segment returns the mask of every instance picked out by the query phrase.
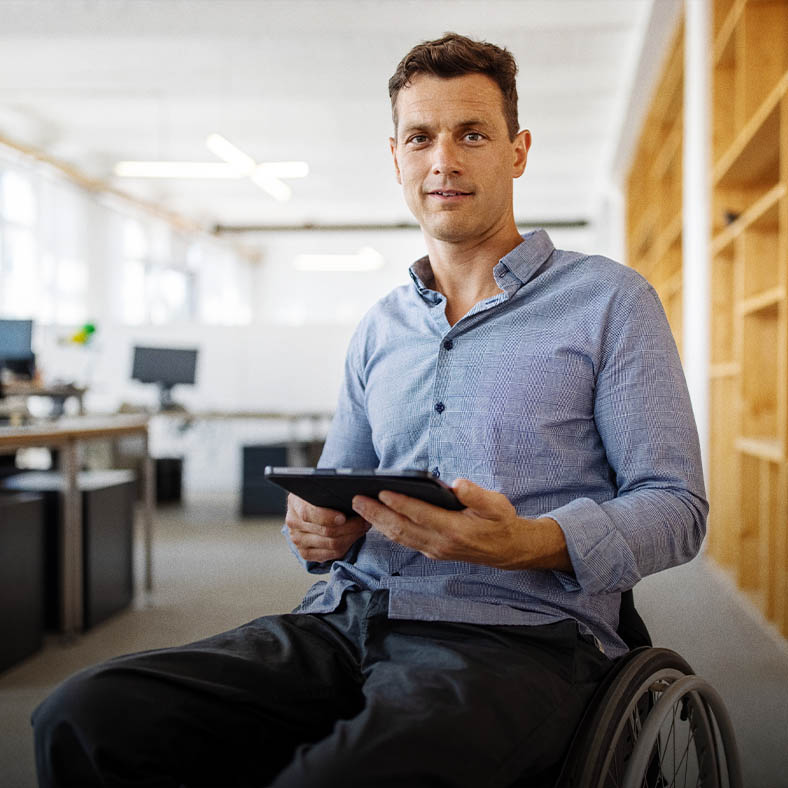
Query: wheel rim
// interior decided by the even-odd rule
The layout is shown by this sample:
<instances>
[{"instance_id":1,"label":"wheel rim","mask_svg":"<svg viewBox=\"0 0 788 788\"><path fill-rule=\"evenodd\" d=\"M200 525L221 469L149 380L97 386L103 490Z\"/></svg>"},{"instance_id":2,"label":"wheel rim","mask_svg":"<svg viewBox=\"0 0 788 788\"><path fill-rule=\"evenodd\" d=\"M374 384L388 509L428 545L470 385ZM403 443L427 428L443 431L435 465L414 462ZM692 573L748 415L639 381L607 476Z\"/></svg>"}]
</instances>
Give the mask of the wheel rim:
<instances>
[{"instance_id":1,"label":"wheel rim","mask_svg":"<svg viewBox=\"0 0 788 788\"><path fill-rule=\"evenodd\" d=\"M677 699L668 713L662 708L665 721L656 734L650 733L654 740L650 759L639 783L628 783L639 788L679 788L719 786L718 774L713 740L714 734L711 721L703 703L694 692ZM656 672L643 681L633 694L617 726L603 762L598 788L623 788L630 757L641 736L647 715L655 708L669 688L677 681L686 678L686 674L676 668L666 668Z\"/></svg>"},{"instance_id":2,"label":"wheel rim","mask_svg":"<svg viewBox=\"0 0 788 788\"><path fill-rule=\"evenodd\" d=\"M665 688L686 674L675 668L665 668L651 675L637 688L617 725L609 748L606 754L600 774L599 788L618 788L622 786L627 759L635 742L638 740L647 711L652 707Z\"/></svg>"}]
</instances>

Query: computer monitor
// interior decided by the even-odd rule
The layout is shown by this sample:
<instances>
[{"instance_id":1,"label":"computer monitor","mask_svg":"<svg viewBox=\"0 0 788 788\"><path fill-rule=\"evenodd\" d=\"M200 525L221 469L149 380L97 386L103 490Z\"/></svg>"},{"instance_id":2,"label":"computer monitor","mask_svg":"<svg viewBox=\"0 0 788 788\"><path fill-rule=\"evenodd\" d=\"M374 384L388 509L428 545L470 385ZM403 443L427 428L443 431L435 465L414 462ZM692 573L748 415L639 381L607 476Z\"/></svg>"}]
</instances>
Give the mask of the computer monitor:
<instances>
[{"instance_id":1,"label":"computer monitor","mask_svg":"<svg viewBox=\"0 0 788 788\"><path fill-rule=\"evenodd\" d=\"M0 319L0 370L4 367L15 374L32 379L35 372L35 358L32 348L32 335L33 321L29 319Z\"/></svg>"},{"instance_id":2,"label":"computer monitor","mask_svg":"<svg viewBox=\"0 0 788 788\"><path fill-rule=\"evenodd\" d=\"M183 349L135 346L133 358L132 378L144 383L154 383L159 386L160 394L160 405L162 409L171 409L174 405L172 398L172 386L179 384L195 384L195 377L198 349Z\"/></svg>"}]
</instances>

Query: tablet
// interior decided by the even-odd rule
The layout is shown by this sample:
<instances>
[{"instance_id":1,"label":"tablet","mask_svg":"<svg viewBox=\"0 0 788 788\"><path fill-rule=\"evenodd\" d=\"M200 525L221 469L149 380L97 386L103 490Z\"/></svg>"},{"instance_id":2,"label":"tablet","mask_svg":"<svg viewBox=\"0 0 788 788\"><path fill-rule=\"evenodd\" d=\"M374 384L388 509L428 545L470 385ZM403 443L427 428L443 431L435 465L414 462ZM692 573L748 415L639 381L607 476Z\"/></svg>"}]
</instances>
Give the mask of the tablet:
<instances>
[{"instance_id":1,"label":"tablet","mask_svg":"<svg viewBox=\"0 0 788 788\"><path fill-rule=\"evenodd\" d=\"M265 478L317 506L334 509L352 517L355 513L352 508L352 498L358 494L376 498L379 492L386 490L404 494L450 510L460 510L464 508L450 487L427 471L417 470L366 470L346 469L275 467L267 466L264 472Z\"/></svg>"}]
</instances>

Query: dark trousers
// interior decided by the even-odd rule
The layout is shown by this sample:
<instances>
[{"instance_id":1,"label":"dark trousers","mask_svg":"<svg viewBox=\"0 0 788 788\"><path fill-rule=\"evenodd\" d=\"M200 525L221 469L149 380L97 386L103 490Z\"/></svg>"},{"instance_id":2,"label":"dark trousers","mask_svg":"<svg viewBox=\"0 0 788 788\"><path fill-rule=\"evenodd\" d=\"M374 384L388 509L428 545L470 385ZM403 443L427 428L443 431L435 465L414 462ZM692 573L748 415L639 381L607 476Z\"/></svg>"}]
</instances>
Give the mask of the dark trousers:
<instances>
[{"instance_id":1,"label":"dark trousers","mask_svg":"<svg viewBox=\"0 0 788 788\"><path fill-rule=\"evenodd\" d=\"M491 626L387 619L387 592L348 593L338 611L323 615L298 614L264 617L220 635L184 646L120 657L78 673L62 684L32 714L40 786L229 786L326 787L507 786L560 760L592 691L611 664L568 620L535 627Z\"/></svg>"}]
</instances>

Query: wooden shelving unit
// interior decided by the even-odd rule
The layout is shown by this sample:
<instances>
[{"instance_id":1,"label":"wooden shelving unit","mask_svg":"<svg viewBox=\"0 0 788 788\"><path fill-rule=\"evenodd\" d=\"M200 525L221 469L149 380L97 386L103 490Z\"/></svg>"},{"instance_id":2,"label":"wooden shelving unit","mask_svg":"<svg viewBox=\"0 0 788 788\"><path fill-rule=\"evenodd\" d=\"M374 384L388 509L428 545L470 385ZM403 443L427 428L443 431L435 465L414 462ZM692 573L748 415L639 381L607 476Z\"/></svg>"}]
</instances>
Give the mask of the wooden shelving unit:
<instances>
[{"instance_id":1,"label":"wooden shelving unit","mask_svg":"<svg viewBox=\"0 0 788 788\"><path fill-rule=\"evenodd\" d=\"M712 152L711 205L709 423L710 441L707 470L710 506L708 548L712 557L731 572L742 592L750 596L781 632L788 638L788 0L712 0ZM682 125L683 25L679 24L653 97L628 180L627 221L629 263L648 278L659 292L681 350Z\"/></svg>"},{"instance_id":2,"label":"wooden shelving unit","mask_svg":"<svg viewBox=\"0 0 788 788\"><path fill-rule=\"evenodd\" d=\"M709 550L714 559L733 573L740 588L749 594L784 635L788 636L788 0L713 0L712 184L710 425L709 486Z\"/></svg>"},{"instance_id":3,"label":"wooden shelving unit","mask_svg":"<svg viewBox=\"0 0 788 788\"><path fill-rule=\"evenodd\" d=\"M628 263L646 277L659 293L680 352L682 332L682 159L683 135L683 23L678 24L640 136L627 184L627 209Z\"/></svg>"}]
</instances>

